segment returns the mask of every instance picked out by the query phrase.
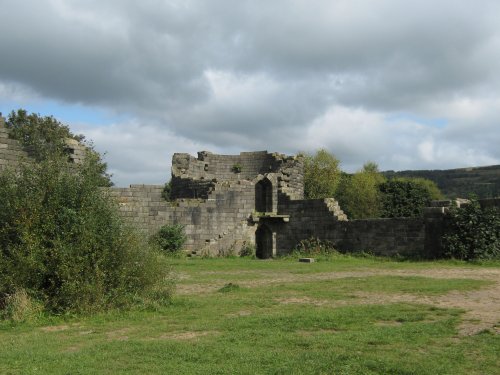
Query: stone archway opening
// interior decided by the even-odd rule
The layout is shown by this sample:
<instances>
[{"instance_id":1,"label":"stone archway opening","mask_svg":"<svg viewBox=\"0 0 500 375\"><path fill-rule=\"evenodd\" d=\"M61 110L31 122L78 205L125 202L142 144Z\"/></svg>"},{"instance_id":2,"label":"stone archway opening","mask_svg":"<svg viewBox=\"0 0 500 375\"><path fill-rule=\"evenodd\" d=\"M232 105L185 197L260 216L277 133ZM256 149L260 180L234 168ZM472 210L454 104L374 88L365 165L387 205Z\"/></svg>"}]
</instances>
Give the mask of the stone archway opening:
<instances>
[{"instance_id":1,"label":"stone archway opening","mask_svg":"<svg viewBox=\"0 0 500 375\"><path fill-rule=\"evenodd\" d=\"M273 210L272 194L273 190L272 184L270 180L266 178L264 178L255 185L255 210L258 212L272 212Z\"/></svg>"},{"instance_id":2,"label":"stone archway opening","mask_svg":"<svg viewBox=\"0 0 500 375\"><path fill-rule=\"evenodd\" d=\"M256 236L256 257L260 259L267 259L273 257L273 232L269 229L267 225L260 225L257 229L255 236Z\"/></svg>"}]
</instances>

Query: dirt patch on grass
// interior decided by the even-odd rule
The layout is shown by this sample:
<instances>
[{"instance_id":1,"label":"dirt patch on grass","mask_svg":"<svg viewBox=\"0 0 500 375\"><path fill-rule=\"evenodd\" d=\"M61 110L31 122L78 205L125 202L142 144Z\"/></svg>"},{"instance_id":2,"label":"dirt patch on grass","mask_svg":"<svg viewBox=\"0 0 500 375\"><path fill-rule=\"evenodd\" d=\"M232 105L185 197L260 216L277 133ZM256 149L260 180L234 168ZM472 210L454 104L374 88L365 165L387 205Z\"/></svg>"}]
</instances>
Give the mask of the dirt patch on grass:
<instances>
[{"instance_id":1,"label":"dirt patch on grass","mask_svg":"<svg viewBox=\"0 0 500 375\"><path fill-rule=\"evenodd\" d=\"M450 279L454 278L484 280L492 281L492 284L473 291L454 291L441 295L419 295L404 293L369 293L359 292L354 294L358 299L353 300L352 303L374 304L395 303L406 302L432 305L442 308L453 308L466 310L459 328L460 335L472 335L484 330L495 332L495 328L500 322L500 269L465 269L461 268L453 269L446 269L412 270L404 270L386 271L383 275L408 276L418 276L435 278Z\"/></svg>"},{"instance_id":2,"label":"dirt patch on grass","mask_svg":"<svg viewBox=\"0 0 500 375\"><path fill-rule=\"evenodd\" d=\"M486 329L498 334L500 325L500 268L475 268L451 267L433 268L428 269L386 269L328 272L313 274L300 274L288 272L275 273L252 271L258 276L253 280L236 280L241 287L250 288L280 284L329 280L357 277L363 278L373 276L400 276L404 277L417 276L441 279L465 279L488 280L493 282L493 284L471 291L453 291L440 295L418 295L406 293L370 293L360 292L354 293L355 298L347 300L329 301L316 300L303 297L278 299L282 303L301 303L322 306L329 304L335 307L340 306L360 304L374 304L397 303L403 302L427 304L443 308L456 308L465 310L459 329L461 335L472 335ZM215 292L225 284L228 280L221 280L220 283L215 282L208 284L187 284L178 286L178 293L186 295L193 294L203 294Z\"/></svg>"},{"instance_id":3,"label":"dirt patch on grass","mask_svg":"<svg viewBox=\"0 0 500 375\"><path fill-rule=\"evenodd\" d=\"M331 302L328 300L320 300L314 299L307 297L290 297L286 298L281 298L277 299L277 301L283 304L306 304L318 306L321 306L329 304Z\"/></svg>"},{"instance_id":4,"label":"dirt patch on grass","mask_svg":"<svg viewBox=\"0 0 500 375\"><path fill-rule=\"evenodd\" d=\"M132 331L131 330L130 328L124 328L116 330L107 332L106 335L108 340L113 341L125 341L129 339L129 338L128 334Z\"/></svg>"},{"instance_id":5,"label":"dirt patch on grass","mask_svg":"<svg viewBox=\"0 0 500 375\"><path fill-rule=\"evenodd\" d=\"M165 334L160 336L159 339L184 340L191 340L210 335L213 335L219 333L216 331L184 331L186 332L171 333Z\"/></svg>"},{"instance_id":6,"label":"dirt patch on grass","mask_svg":"<svg viewBox=\"0 0 500 375\"><path fill-rule=\"evenodd\" d=\"M44 332L57 332L64 331L70 328L68 325L59 325L57 326L51 326L41 327L40 329Z\"/></svg>"}]
</instances>

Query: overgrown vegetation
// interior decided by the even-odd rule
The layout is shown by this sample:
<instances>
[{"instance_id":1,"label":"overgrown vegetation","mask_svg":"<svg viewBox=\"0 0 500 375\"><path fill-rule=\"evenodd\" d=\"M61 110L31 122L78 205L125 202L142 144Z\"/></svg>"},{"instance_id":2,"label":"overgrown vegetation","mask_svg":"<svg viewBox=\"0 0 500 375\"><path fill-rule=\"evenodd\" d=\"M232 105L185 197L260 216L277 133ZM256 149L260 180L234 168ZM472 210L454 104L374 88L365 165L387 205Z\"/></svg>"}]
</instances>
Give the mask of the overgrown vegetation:
<instances>
[{"instance_id":1,"label":"overgrown vegetation","mask_svg":"<svg viewBox=\"0 0 500 375\"><path fill-rule=\"evenodd\" d=\"M242 258L243 257L255 258L256 254L256 248L254 244L253 244L249 241L245 241L245 242L242 247L239 254Z\"/></svg>"},{"instance_id":2,"label":"overgrown vegetation","mask_svg":"<svg viewBox=\"0 0 500 375\"><path fill-rule=\"evenodd\" d=\"M238 163L235 164L231 167L233 168L231 168L234 173L241 173L242 169L242 165Z\"/></svg>"},{"instance_id":3,"label":"overgrown vegetation","mask_svg":"<svg viewBox=\"0 0 500 375\"><path fill-rule=\"evenodd\" d=\"M171 180L166 183L165 183L161 196L167 201L172 201L172 182Z\"/></svg>"},{"instance_id":4,"label":"overgrown vegetation","mask_svg":"<svg viewBox=\"0 0 500 375\"><path fill-rule=\"evenodd\" d=\"M93 148L92 142L85 142L84 135L76 135L71 132L68 126L63 124L51 116L41 116L35 113L28 114L26 110L20 109L16 112L12 111L9 115L6 122L6 126L9 130L10 137L19 141L29 152L30 156L34 158L37 162L58 158L67 158L69 155L67 140L72 139L84 144L87 149L87 153L91 155L94 161L93 168L99 177L98 186L112 186L111 177L106 171L107 165L102 160L99 154Z\"/></svg>"},{"instance_id":5,"label":"overgrown vegetation","mask_svg":"<svg viewBox=\"0 0 500 375\"><path fill-rule=\"evenodd\" d=\"M363 169L352 175L344 174L337 190L336 196L343 211L352 219L376 218L381 216L382 206L382 196L379 188L381 184L385 182L385 178L379 173L378 166L372 162L364 164Z\"/></svg>"},{"instance_id":6,"label":"overgrown vegetation","mask_svg":"<svg viewBox=\"0 0 500 375\"><path fill-rule=\"evenodd\" d=\"M152 236L151 241L154 244L165 254L170 255L179 255L187 239L184 230L184 226L179 224L174 224L172 225L163 225L156 234Z\"/></svg>"},{"instance_id":7,"label":"overgrown vegetation","mask_svg":"<svg viewBox=\"0 0 500 375\"><path fill-rule=\"evenodd\" d=\"M431 200L443 199L443 196L435 183L423 178L395 178L387 180L380 172L376 163L367 162L360 171L350 174L340 171L340 161L333 155L324 150L319 150L313 155L304 155L304 194L307 199L324 198L333 197L337 200L350 219L359 219L383 217L416 217L420 216L424 207L428 206Z\"/></svg>"},{"instance_id":8,"label":"overgrown vegetation","mask_svg":"<svg viewBox=\"0 0 500 375\"><path fill-rule=\"evenodd\" d=\"M382 209L381 216L389 218L402 217L418 217L422 215L423 208L429 206L433 196L429 186L435 186L429 181L424 181L420 179L397 178L386 181L379 186L380 192L382 193L381 197Z\"/></svg>"},{"instance_id":9,"label":"overgrown vegetation","mask_svg":"<svg viewBox=\"0 0 500 375\"><path fill-rule=\"evenodd\" d=\"M444 251L446 256L463 260L471 260L500 259L500 211L498 207L491 207L483 209L475 198L472 198L468 204L460 208L452 207L449 217L449 224L448 233L444 235L443 240Z\"/></svg>"},{"instance_id":10,"label":"overgrown vegetation","mask_svg":"<svg viewBox=\"0 0 500 375\"><path fill-rule=\"evenodd\" d=\"M60 314L65 313L89 313L116 307L126 307L138 304L146 305L160 304L169 300L172 289L168 268L163 257L145 243L144 239L131 228L125 226L118 214L117 207L102 187L106 178L105 167L97 153L90 150L81 164L68 163L67 157L61 150L62 144L58 138L68 135L69 129L59 129L60 123L48 117L36 131L38 115L28 117L32 122L24 128L19 124L18 130L29 129L27 140L38 147L40 152L37 163L24 163L16 170L5 170L0 176L0 317L21 320L41 311ZM20 121L26 114L20 110L17 115L11 115L10 120ZM47 126L50 141L45 141L43 126Z\"/></svg>"},{"instance_id":11,"label":"overgrown vegetation","mask_svg":"<svg viewBox=\"0 0 500 375\"><path fill-rule=\"evenodd\" d=\"M323 149L319 150L313 155L304 154L304 193L306 199L312 199L332 197L334 196L341 178L341 172L339 167L340 163L338 159L327 151Z\"/></svg>"},{"instance_id":12,"label":"overgrown vegetation","mask_svg":"<svg viewBox=\"0 0 500 375\"><path fill-rule=\"evenodd\" d=\"M339 252L335 249L333 245L330 241L324 240L315 237L311 237L300 241L294 249L291 256L309 256L326 255L339 254Z\"/></svg>"}]
</instances>

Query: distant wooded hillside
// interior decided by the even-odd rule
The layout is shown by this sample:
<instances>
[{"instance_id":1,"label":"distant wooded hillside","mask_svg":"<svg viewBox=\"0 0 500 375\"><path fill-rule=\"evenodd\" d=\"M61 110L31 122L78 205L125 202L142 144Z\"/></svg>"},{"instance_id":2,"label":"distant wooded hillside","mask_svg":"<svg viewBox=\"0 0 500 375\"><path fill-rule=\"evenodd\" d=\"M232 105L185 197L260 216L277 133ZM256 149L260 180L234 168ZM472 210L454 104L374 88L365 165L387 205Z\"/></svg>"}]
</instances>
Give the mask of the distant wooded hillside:
<instances>
[{"instance_id":1,"label":"distant wooded hillside","mask_svg":"<svg viewBox=\"0 0 500 375\"><path fill-rule=\"evenodd\" d=\"M426 178L435 182L444 194L449 198L461 197L466 198L472 193L476 194L480 198L491 198L500 196L500 165L492 165L494 166L477 167L443 170L423 170L389 171L382 172L387 178L398 177L419 177Z\"/></svg>"}]
</instances>

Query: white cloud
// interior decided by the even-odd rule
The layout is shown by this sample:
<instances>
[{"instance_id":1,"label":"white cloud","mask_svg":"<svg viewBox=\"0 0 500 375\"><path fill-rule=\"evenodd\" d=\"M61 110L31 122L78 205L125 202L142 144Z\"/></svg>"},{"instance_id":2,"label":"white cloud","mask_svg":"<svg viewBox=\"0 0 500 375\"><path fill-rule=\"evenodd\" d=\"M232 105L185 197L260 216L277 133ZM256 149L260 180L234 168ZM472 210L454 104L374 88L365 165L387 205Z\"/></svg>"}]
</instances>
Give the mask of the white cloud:
<instances>
[{"instance_id":1,"label":"white cloud","mask_svg":"<svg viewBox=\"0 0 500 375\"><path fill-rule=\"evenodd\" d=\"M495 0L456 3L452 0L422 0L417 2L346 0L285 0L242 2L227 0L150 1L114 0L105 1L89 0L3 0L2 9L7 15L0 24L0 105L23 104L35 100L96 109L119 116L125 113L130 122L114 121L114 126L86 127L98 148L109 150L108 163L122 182L158 181L163 164L154 166L154 158L169 160L168 154L180 149L209 148L216 152L233 153L241 150L264 149L289 153L326 147L342 160L346 168L357 169L367 160L378 162L382 167L394 169L459 167L464 163L500 163L498 120L500 116L500 3ZM445 126L439 129L420 119L440 119ZM120 157L121 143L130 152Z\"/></svg>"}]
</instances>

